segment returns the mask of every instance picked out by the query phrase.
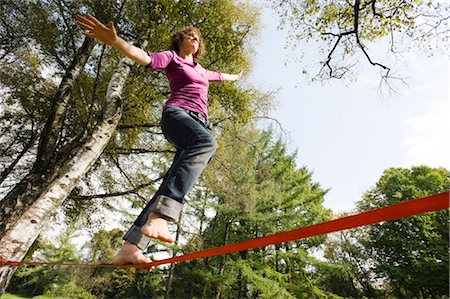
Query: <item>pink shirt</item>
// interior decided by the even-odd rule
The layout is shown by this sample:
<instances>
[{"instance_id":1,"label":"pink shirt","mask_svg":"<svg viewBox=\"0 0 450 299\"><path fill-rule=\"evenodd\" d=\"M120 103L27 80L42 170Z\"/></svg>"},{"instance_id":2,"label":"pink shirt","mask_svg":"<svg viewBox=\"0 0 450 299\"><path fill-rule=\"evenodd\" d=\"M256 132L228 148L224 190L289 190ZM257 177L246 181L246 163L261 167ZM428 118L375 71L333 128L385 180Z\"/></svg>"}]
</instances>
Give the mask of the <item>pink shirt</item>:
<instances>
[{"instance_id":1,"label":"pink shirt","mask_svg":"<svg viewBox=\"0 0 450 299\"><path fill-rule=\"evenodd\" d=\"M173 50L159 52L147 52L151 59L151 63L146 67L150 69L163 69L169 81L171 93L169 100L165 103L164 108L168 106L178 106L192 111L202 113L208 120L207 99L209 82L224 81L223 77L219 72L206 70L200 64L188 62L182 58Z\"/></svg>"}]
</instances>

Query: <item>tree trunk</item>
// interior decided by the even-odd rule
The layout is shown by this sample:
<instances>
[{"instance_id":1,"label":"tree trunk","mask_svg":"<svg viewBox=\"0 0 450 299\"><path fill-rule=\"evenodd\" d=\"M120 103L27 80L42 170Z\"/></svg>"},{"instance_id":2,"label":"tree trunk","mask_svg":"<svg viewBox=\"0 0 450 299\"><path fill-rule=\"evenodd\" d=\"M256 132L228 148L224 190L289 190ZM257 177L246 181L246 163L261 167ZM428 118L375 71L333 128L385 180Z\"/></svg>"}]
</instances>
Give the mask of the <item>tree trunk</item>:
<instances>
[{"instance_id":1,"label":"tree trunk","mask_svg":"<svg viewBox=\"0 0 450 299\"><path fill-rule=\"evenodd\" d=\"M33 203L45 189L57 176L63 161L70 158L66 155L64 160L58 160L52 159L57 152L55 143L60 131L61 124L54 121L64 122L61 116L65 110L76 80L79 76L88 59L95 42L90 39L86 39L73 60L69 68L64 76L56 93L52 100L52 107L43 130L40 136L39 145L36 160L30 173L23 178L0 202L0 239L4 235L15 222ZM53 130L51 126L57 127ZM45 164L50 167L44 167Z\"/></svg>"},{"instance_id":2,"label":"tree trunk","mask_svg":"<svg viewBox=\"0 0 450 299\"><path fill-rule=\"evenodd\" d=\"M248 298L248 291L247 284L247 280L242 273L242 269L239 269L238 282L238 298ZM244 250L239 252L240 257L244 262L245 264L248 259L248 250Z\"/></svg>"},{"instance_id":3,"label":"tree trunk","mask_svg":"<svg viewBox=\"0 0 450 299\"><path fill-rule=\"evenodd\" d=\"M274 252L275 260L275 270L276 272L280 272L279 265L279 260L278 253L281 247L280 244L275 244L275 254Z\"/></svg>"},{"instance_id":4,"label":"tree trunk","mask_svg":"<svg viewBox=\"0 0 450 299\"><path fill-rule=\"evenodd\" d=\"M225 229L223 243L224 246L227 245L229 236L229 227L231 224L229 221L227 224L226 222ZM219 277L223 276L223 275L225 268L225 259L223 255L219 257L221 258L220 259L219 274L218 272ZM222 296L222 289L220 283L217 287L216 292L216 299L220 299Z\"/></svg>"},{"instance_id":5,"label":"tree trunk","mask_svg":"<svg viewBox=\"0 0 450 299\"><path fill-rule=\"evenodd\" d=\"M245 298L245 295L243 289L243 284L242 269L239 269L238 272L237 283L238 287L238 291L237 298L240 299Z\"/></svg>"},{"instance_id":6,"label":"tree trunk","mask_svg":"<svg viewBox=\"0 0 450 299\"><path fill-rule=\"evenodd\" d=\"M170 264L169 274L166 283L166 289L164 299L169 299L172 287L174 269L175 267L175 263ZM179 238L181 234L182 218L182 214L181 212L177 226L177 228L175 240L175 245L178 246ZM177 253L177 250L173 250L172 258L173 257L175 257Z\"/></svg>"},{"instance_id":7,"label":"tree trunk","mask_svg":"<svg viewBox=\"0 0 450 299\"><path fill-rule=\"evenodd\" d=\"M33 167L36 169L41 170L48 169L50 164L58 153L55 151L60 133L63 125L68 103L75 83L88 60L91 52L95 44L94 40L90 38L86 38L83 43L79 51L72 62L52 100L52 104L51 109L40 138L36 161Z\"/></svg>"},{"instance_id":8,"label":"tree trunk","mask_svg":"<svg viewBox=\"0 0 450 299\"><path fill-rule=\"evenodd\" d=\"M15 212L15 217L1 218L0 223L5 229L0 236L0 257L7 260L21 261L44 226L44 222L56 211L78 183L81 177L85 174L98 158L106 146L119 122L122 115L122 108L121 93L133 62L127 58L123 58L119 63L108 85L107 101L102 121L96 125L91 135L75 149L67 153L66 159L61 159L60 167L56 166L50 168L51 174L39 177L34 173L27 176L21 183L22 194L13 194L16 200L15 206L21 205L24 197L34 199L30 205L22 209L23 213L19 215ZM1 266L0 271L0 296L3 292L16 268L8 266ZM10 200L12 196L7 196L2 201L2 209L5 200ZM46 143L51 145L53 139L51 138ZM9 212L0 210L3 215Z\"/></svg>"}]
</instances>

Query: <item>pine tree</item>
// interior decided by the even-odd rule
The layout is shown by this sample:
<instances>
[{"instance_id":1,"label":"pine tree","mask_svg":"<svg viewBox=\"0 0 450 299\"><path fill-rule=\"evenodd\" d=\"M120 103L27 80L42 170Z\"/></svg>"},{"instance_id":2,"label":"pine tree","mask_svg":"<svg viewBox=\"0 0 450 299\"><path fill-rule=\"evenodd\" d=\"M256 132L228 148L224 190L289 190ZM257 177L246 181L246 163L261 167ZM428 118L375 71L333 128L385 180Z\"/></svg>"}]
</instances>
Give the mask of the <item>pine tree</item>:
<instances>
[{"instance_id":1,"label":"pine tree","mask_svg":"<svg viewBox=\"0 0 450 299\"><path fill-rule=\"evenodd\" d=\"M188 251L225 245L296 228L325 220L331 213L321 205L325 191L318 184L312 182L311 173L304 167L297 169L295 162L295 155L287 153L285 144L280 140L275 139L272 132L260 132L245 125L236 130L225 130L219 139L222 143L213 165L206 173L202 182L207 182L210 206L214 208L215 216L209 220L205 230L199 232L184 249ZM263 298L304 296L326 293L310 283L305 283L305 277L313 277L308 272L308 268L316 262L308 254L308 249L317 246L323 242L324 238L316 238L309 240L299 241L225 255L192 262L176 266L174 281L180 287L173 297L228 298L244 298L255 296Z\"/></svg>"}]
</instances>

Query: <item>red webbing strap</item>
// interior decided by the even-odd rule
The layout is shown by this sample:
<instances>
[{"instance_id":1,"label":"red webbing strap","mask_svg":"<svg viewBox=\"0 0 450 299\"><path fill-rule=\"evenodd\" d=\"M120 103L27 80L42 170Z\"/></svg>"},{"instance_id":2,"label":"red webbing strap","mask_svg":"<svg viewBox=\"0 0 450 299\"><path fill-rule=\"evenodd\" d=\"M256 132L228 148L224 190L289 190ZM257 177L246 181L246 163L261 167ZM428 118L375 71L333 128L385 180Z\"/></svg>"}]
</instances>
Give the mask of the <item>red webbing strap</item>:
<instances>
[{"instance_id":1,"label":"red webbing strap","mask_svg":"<svg viewBox=\"0 0 450 299\"><path fill-rule=\"evenodd\" d=\"M310 237L381 222L393 220L410 216L449 208L449 201L450 191L433 195L392 205L337 219L285 232L275 234L246 241L182 255L141 265L128 265L122 267L143 268L148 269L160 265L173 263L208 257L257 248L289 241L298 240ZM109 264L86 264L64 263L36 262L28 262L24 261L20 262L0 259L0 264L6 264L12 266L17 266L22 264L33 265L52 265L73 266L96 267L116 267Z\"/></svg>"},{"instance_id":2,"label":"red webbing strap","mask_svg":"<svg viewBox=\"0 0 450 299\"><path fill-rule=\"evenodd\" d=\"M166 264L208 257L257 248L289 241L302 239L338 231L362 226L384 221L388 221L419 214L449 208L449 191L443 193L395 204L385 207L372 210L355 215L345 217L285 232L275 234L246 241L192 253L152 262L141 267L146 268Z\"/></svg>"}]
</instances>

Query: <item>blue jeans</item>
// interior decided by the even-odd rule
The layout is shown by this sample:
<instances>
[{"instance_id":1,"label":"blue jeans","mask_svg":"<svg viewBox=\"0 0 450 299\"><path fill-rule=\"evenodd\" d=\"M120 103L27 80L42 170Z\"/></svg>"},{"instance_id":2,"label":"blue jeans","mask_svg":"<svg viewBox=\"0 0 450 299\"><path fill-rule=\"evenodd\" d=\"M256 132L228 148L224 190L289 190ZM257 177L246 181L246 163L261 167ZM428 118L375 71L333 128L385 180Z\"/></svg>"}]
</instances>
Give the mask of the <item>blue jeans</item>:
<instances>
[{"instance_id":1,"label":"blue jeans","mask_svg":"<svg viewBox=\"0 0 450 299\"><path fill-rule=\"evenodd\" d=\"M191 116L182 108L174 106L170 106L163 110L161 125L165 138L176 148L176 153L171 166L165 175L163 180L159 188L153 197L138 217L134 224L126 234L123 239L136 245L143 251L151 240L140 232L140 228L145 224L149 214L155 212L172 221L177 222L181 213L184 201L184 197L193 186L203 170L213 155L217 147L216 140L200 121L195 119Z\"/></svg>"}]
</instances>

